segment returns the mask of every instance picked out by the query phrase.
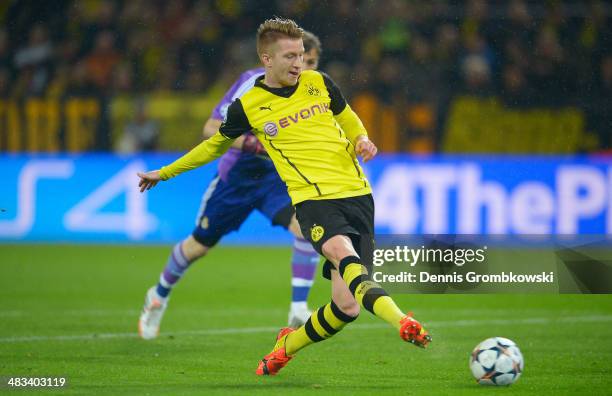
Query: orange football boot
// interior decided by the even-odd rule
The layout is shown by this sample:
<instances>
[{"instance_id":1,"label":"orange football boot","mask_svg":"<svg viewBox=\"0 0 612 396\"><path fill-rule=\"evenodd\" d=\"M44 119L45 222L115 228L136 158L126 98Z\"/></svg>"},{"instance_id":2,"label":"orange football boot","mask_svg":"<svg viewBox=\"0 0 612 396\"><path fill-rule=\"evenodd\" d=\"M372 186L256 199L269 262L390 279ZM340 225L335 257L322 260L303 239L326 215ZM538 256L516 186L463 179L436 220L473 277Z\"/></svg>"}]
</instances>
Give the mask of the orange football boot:
<instances>
[{"instance_id":1,"label":"orange football boot","mask_svg":"<svg viewBox=\"0 0 612 396\"><path fill-rule=\"evenodd\" d=\"M259 363L256 373L258 375L275 375L291 360L293 356L287 356L285 346L286 336L296 330L290 327L286 327L281 329L276 338L276 343L271 353L265 356Z\"/></svg>"},{"instance_id":2,"label":"orange football boot","mask_svg":"<svg viewBox=\"0 0 612 396\"><path fill-rule=\"evenodd\" d=\"M400 320L401 327L400 330L400 336L402 339L419 347L424 348L431 342L432 338L419 322L412 317L412 312L410 312Z\"/></svg>"}]
</instances>

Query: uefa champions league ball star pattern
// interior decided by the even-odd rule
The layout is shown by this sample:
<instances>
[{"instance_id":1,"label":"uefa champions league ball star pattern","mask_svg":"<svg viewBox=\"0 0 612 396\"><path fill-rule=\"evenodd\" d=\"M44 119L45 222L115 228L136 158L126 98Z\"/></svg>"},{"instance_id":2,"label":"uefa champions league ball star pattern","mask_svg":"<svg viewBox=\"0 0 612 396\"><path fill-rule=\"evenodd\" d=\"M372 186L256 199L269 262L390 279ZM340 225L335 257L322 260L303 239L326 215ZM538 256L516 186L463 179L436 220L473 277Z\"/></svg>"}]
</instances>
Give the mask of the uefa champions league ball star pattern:
<instances>
[{"instance_id":1,"label":"uefa champions league ball star pattern","mask_svg":"<svg viewBox=\"0 0 612 396\"><path fill-rule=\"evenodd\" d=\"M524 362L523 357L517 345L512 341L506 338L500 337L494 337L485 340L476 346L469 359L469 366L474 377L479 384L486 385L510 385L518 380L524 368Z\"/></svg>"}]
</instances>

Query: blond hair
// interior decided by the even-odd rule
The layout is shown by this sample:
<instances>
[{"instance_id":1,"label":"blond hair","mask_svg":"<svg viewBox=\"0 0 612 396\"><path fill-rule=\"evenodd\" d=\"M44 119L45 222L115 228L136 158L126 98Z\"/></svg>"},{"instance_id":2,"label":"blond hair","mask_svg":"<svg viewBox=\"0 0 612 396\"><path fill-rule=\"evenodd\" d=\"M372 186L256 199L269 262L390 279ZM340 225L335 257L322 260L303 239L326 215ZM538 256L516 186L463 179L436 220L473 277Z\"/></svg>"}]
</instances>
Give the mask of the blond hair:
<instances>
[{"instance_id":1,"label":"blond hair","mask_svg":"<svg viewBox=\"0 0 612 396\"><path fill-rule=\"evenodd\" d=\"M297 23L290 19L284 19L276 16L275 18L264 21L259 27L257 31L257 52L260 56L271 44L282 38L286 38L299 39L303 38L304 30L297 25Z\"/></svg>"}]
</instances>

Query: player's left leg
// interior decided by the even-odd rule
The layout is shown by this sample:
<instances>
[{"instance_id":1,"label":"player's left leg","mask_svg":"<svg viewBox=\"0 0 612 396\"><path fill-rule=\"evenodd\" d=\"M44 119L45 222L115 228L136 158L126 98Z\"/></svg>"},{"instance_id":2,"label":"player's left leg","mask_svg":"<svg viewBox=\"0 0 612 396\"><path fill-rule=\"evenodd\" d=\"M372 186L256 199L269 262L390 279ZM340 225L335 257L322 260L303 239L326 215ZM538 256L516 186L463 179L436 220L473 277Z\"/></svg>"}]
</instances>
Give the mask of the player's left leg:
<instances>
[{"instance_id":1,"label":"player's left leg","mask_svg":"<svg viewBox=\"0 0 612 396\"><path fill-rule=\"evenodd\" d=\"M312 313L308 308L307 301L309 293L312 287L317 265L319 261L319 255L308 241L303 238L293 207L286 192L286 188L280 179L271 183L272 187L263 199L259 209L266 217L270 218L273 225L280 225L289 230L294 236L292 248L291 267L292 276L291 280L292 298L288 318L288 326L295 328L303 325Z\"/></svg>"}]
</instances>

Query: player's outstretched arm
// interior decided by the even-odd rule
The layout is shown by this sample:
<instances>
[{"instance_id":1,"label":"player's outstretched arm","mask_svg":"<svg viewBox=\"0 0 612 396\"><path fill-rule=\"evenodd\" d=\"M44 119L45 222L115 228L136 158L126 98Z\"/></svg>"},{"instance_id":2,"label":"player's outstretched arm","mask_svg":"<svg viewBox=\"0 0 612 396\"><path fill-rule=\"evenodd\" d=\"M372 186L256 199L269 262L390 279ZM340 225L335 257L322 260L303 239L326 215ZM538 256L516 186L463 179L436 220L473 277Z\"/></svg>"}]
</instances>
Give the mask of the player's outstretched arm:
<instances>
[{"instance_id":1,"label":"player's outstretched arm","mask_svg":"<svg viewBox=\"0 0 612 396\"><path fill-rule=\"evenodd\" d=\"M151 171L143 173L137 173L140 178L139 185L141 192L151 189L161 180L167 180L180 174L211 162L226 152L233 143L234 139L225 136L218 132L209 139L204 141L189 152L169 165L163 167L159 170Z\"/></svg>"}]
</instances>

